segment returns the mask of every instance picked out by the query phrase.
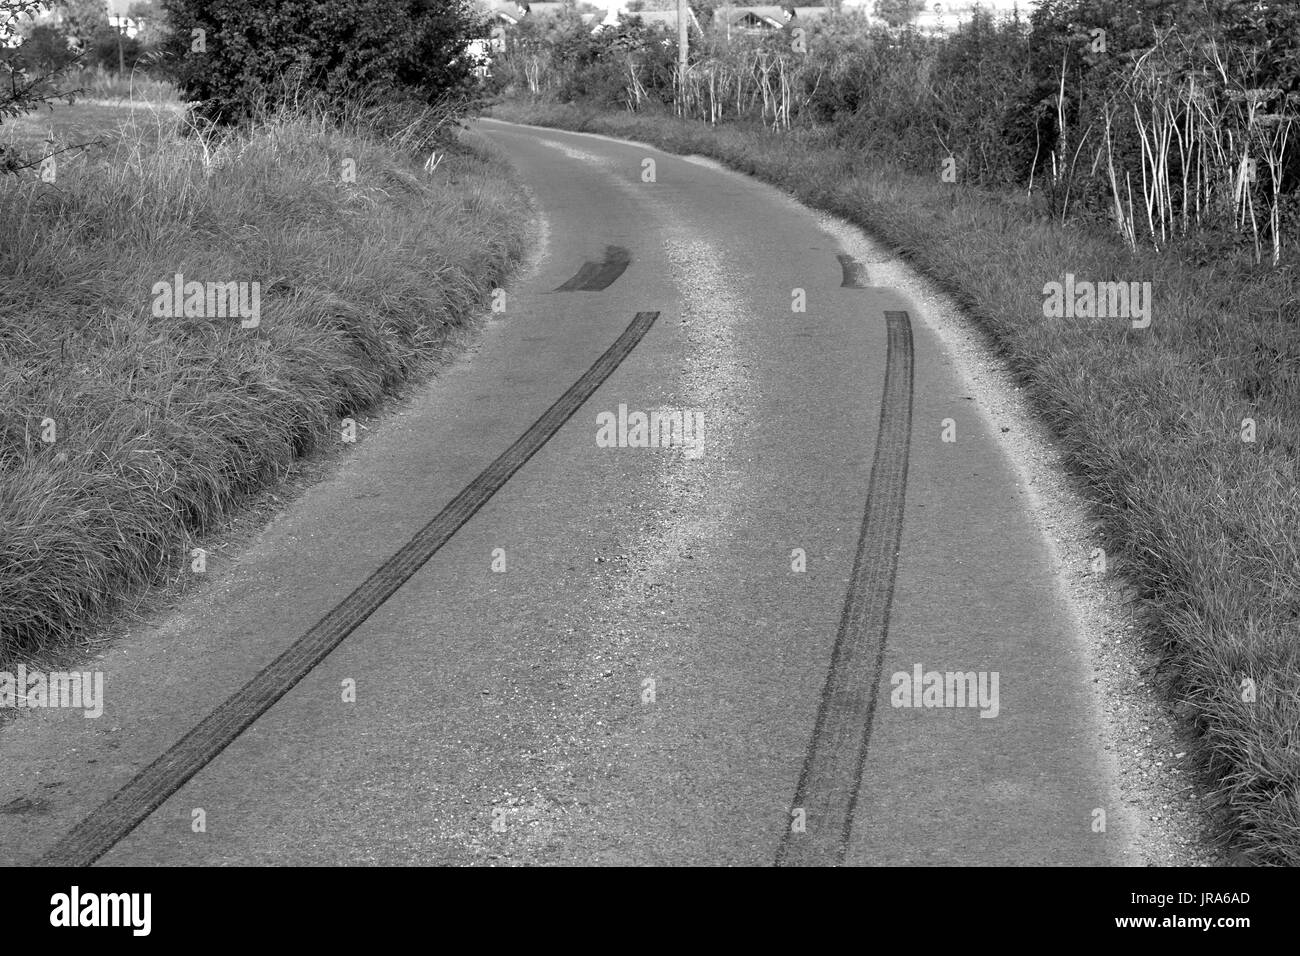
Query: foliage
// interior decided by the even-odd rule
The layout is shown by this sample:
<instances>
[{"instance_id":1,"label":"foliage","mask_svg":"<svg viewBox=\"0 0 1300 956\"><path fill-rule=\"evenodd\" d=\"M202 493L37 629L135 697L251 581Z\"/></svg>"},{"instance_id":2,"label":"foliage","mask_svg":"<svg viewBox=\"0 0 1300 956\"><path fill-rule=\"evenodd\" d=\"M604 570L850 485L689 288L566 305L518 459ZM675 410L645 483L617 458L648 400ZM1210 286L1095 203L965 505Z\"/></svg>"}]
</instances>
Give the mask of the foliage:
<instances>
[{"instance_id":1,"label":"foliage","mask_svg":"<svg viewBox=\"0 0 1300 956\"><path fill-rule=\"evenodd\" d=\"M78 47L84 49L92 44L97 34L110 29L106 4L101 0L51 0L50 7L62 15L62 25L65 32L71 37Z\"/></svg>"},{"instance_id":2,"label":"foliage","mask_svg":"<svg viewBox=\"0 0 1300 956\"><path fill-rule=\"evenodd\" d=\"M58 81L62 73L75 59L68 49L63 35L59 31L38 29L29 31L28 39L16 50L0 49L0 122L52 105L57 101L69 98L69 94L58 89ZM42 6L41 0L0 0L0 36L15 35ZM12 174L32 164L14 149L0 145L0 174ZM23 51L34 33L36 45L24 55Z\"/></svg>"},{"instance_id":3,"label":"foliage","mask_svg":"<svg viewBox=\"0 0 1300 956\"><path fill-rule=\"evenodd\" d=\"M1288 0L1042 0L1029 19L977 13L952 34L937 38L868 24L861 18L839 13L807 25L801 41L793 29L725 32L715 24L703 38L693 36L686 84L679 89L675 71L676 37L640 26L634 18L592 35L574 20L508 30L505 51L494 66L498 89L558 101L624 106L633 111L670 107L680 115L716 122L757 122L776 130L826 125L841 144L929 174L952 166L961 185L1019 186L1042 194L1055 218L1111 223L1130 245L1198 245L1210 235L1277 265L1300 223L1300 6Z\"/></svg>"},{"instance_id":4,"label":"foliage","mask_svg":"<svg viewBox=\"0 0 1300 956\"><path fill-rule=\"evenodd\" d=\"M49 23L42 23L33 27L26 35L18 48L17 60L29 69L40 72L49 73L64 69L76 59L76 54L71 48L69 35L56 25Z\"/></svg>"},{"instance_id":5,"label":"foliage","mask_svg":"<svg viewBox=\"0 0 1300 956\"><path fill-rule=\"evenodd\" d=\"M876 16L881 18L889 25L895 27L904 25L915 20L917 16L924 8L924 0L875 0L873 10Z\"/></svg>"},{"instance_id":6,"label":"foliage","mask_svg":"<svg viewBox=\"0 0 1300 956\"><path fill-rule=\"evenodd\" d=\"M446 99L467 100L474 89L473 64L465 49L478 32L478 20L467 0L396 0L380 9L364 0L161 0L172 28L166 48L176 81L188 97L202 103L201 111L210 119L229 123L249 116L258 108L275 105L285 98L285 76L294 76L298 83L342 101L359 90L387 89L395 96L430 104Z\"/></svg>"}]
</instances>

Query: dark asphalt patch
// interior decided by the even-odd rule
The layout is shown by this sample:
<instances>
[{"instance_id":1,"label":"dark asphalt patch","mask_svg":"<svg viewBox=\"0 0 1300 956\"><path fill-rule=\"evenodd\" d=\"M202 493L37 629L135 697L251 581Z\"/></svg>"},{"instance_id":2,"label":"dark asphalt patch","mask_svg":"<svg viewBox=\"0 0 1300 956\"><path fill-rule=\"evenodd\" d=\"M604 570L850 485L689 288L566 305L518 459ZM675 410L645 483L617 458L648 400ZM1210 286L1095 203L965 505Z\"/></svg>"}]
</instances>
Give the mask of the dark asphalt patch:
<instances>
[{"instance_id":1,"label":"dark asphalt patch","mask_svg":"<svg viewBox=\"0 0 1300 956\"><path fill-rule=\"evenodd\" d=\"M868 284L867 272L864 264L848 254L840 254L836 256L842 266L842 278L841 287L852 288L866 288Z\"/></svg>"},{"instance_id":2,"label":"dark asphalt patch","mask_svg":"<svg viewBox=\"0 0 1300 956\"><path fill-rule=\"evenodd\" d=\"M910 318L907 312L886 310L887 356L878 434L857 551L813 734L791 810L804 810L805 832L793 832L793 816L786 822L776 865L827 865L843 862L852 826L860 782L868 750L887 635L902 527L910 441L913 379L913 351Z\"/></svg>"},{"instance_id":3,"label":"dark asphalt patch","mask_svg":"<svg viewBox=\"0 0 1300 956\"><path fill-rule=\"evenodd\" d=\"M584 263L576 275L556 289L555 292L579 291L601 291L605 289L620 277L631 262L630 252L626 248L611 245L606 247L604 260L599 263L589 261Z\"/></svg>"},{"instance_id":4,"label":"dark asphalt patch","mask_svg":"<svg viewBox=\"0 0 1300 956\"><path fill-rule=\"evenodd\" d=\"M469 484L413 538L297 641L55 844L38 862L47 866L88 866L102 856L240 735L303 678L407 581L558 431L632 351L657 319L659 312L640 312L608 350L518 439Z\"/></svg>"}]
</instances>

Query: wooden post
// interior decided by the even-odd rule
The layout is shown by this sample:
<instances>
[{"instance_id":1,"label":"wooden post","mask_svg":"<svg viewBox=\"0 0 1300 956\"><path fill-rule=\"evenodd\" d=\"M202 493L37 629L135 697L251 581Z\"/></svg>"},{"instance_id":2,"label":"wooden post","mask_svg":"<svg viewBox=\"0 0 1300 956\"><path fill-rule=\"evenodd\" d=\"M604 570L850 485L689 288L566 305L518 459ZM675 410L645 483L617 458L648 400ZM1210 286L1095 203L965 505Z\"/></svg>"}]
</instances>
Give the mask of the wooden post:
<instances>
[{"instance_id":1,"label":"wooden post","mask_svg":"<svg viewBox=\"0 0 1300 956\"><path fill-rule=\"evenodd\" d=\"M688 29L686 15L687 8L686 0L677 0L679 53L678 73L679 79L679 107L682 117L686 116L686 88L688 64Z\"/></svg>"}]
</instances>

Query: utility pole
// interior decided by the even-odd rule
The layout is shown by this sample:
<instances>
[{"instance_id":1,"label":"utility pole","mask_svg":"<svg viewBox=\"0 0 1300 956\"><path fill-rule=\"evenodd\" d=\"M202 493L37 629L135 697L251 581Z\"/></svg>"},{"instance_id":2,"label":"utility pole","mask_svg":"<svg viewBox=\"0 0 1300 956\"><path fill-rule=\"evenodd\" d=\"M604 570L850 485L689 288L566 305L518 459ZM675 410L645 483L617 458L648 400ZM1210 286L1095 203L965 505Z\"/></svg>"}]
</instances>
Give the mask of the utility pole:
<instances>
[{"instance_id":1,"label":"utility pole","mask_svg":"<svg viewBox=\"0 0 1300 956\"><path fill-rule=\"evenodd\" d=\"M687 9L686 0L677 0L679 55L678 71L679 93L679 109L682 116L686 116L686 86L688 63L688 32L686 15Z\"/></svg>"}]
</instances>

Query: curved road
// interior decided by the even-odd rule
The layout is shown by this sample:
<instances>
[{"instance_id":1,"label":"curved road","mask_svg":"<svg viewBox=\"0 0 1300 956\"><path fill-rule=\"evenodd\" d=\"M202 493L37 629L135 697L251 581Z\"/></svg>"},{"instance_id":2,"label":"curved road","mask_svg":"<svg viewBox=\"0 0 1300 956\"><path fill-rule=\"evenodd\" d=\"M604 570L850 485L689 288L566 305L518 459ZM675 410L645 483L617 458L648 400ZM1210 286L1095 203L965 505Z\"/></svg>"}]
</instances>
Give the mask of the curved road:
<instances>
[{"instance_id":1,"label":"curved road","mask_svg":"<svg viewBox=\"0 0 1300 956\"><path fill-rule=\"evenodd\" d=\"M1136 859L1107 760L1083 652L1042 541L1021 504L1012 471L916 305L871 282L872 263L853 260L807 209L743 177L639 145L484 120L477 129L508 153L535 194L544 229L537 261L508 292L474 348L354 449L332 477L307 491L206 589L157 626L131 635L93 665L106 672L105 717L34 712L0 734L0 861L122 864L597 863L642 864L1112 864ZM698 426L662 436L668 447L639 447L638 412Z\"/></svg>"}]
</instances>

